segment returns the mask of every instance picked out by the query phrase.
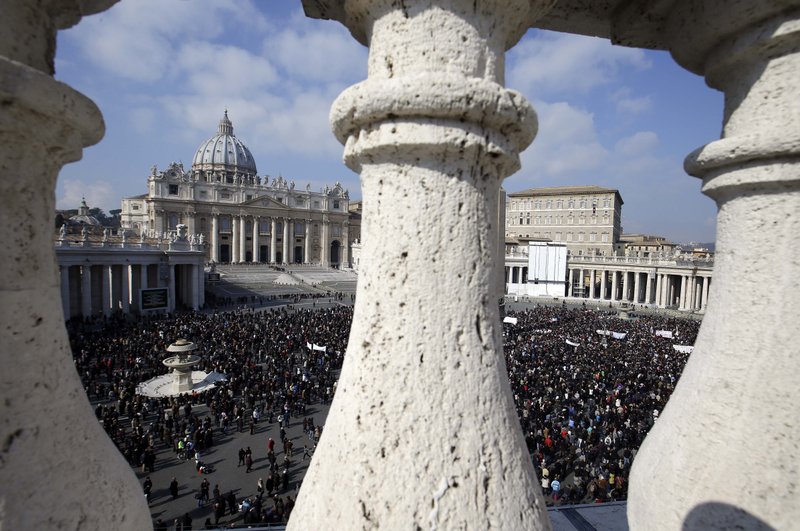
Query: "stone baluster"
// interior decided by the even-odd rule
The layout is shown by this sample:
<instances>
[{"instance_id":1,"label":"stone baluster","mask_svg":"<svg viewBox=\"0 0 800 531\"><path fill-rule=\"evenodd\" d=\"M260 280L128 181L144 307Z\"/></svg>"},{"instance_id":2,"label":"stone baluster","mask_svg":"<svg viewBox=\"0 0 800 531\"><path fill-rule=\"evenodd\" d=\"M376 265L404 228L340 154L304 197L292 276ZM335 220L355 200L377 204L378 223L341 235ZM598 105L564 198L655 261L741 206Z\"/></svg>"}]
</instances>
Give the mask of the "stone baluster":
<instances>
[{"instance_id":1,"label":"stone baluster","mask_svg":"<svg viewBox=\"0 0 800 531\"><path fill-rule=\"evenodd\" d=\"M0 479L4 485L0 501L0 529L149 529L153 527L141 487L129 466L96 421L76 372L66 333L62 305L54 303L61 295L52 239L52 217L55 210L55 186L58 172L65 163L80 160L83 147L97 143L105 131L101 115L93 102L52 77L57 29L75 25L82 16L105 9L114 2L55 0L36 2L12 0L3 2L0 20L0 140L0 222L7 228L0 237L0 270L4 271L0 297L0 359L0 401L2 405ZM47 510L26 510L34 500L44 501ZM89 265L84 265L85 279L91 288Z\"/></svg>"},{"instance_id":2,"label":"stone baluster","mask_svg":"<svg viewBox=\"0 0 800 531\"><path fill-rule=\"evenodd\" d=\"M796 527L800 517L797 488L800 424L788 409L800 399L800 345L796 337L800 300L800 286L795 280L800 262L800 247L792 243L800 232L800 44L800 13L796 2L737 2L710 0L699 2L675 2L665 26L673 57L688 70L704 75L708 84L726 93L722 138L690 154L686 161L687 172L703 179L703 192L719 204L713 285L709 295L707 312L693 353L666 408L647 437L634 463L630 484L628 514L631 529L647 529L655 523L662 529L788 529ZM780 289L763 289L774 284L779 279ZM630 17L642 17L635 9Z\"/></svg>"},{"instance_id":3,"label":"stone baluster","mask_svg":"<svg viewBox=\"0 0 800 531\"><path fill-rule=\"evenodd\" d=\"M336 136L344 143L346 165L361 174L364 209L362 231L364 243L354 320L344 364L323 437L306 476L288 529L460 529L549 529L540 489L518 423L503 360L497 284L498 195L502 179L519 168L518 153L533 140L536 122L532 108L519 94L503 88L503 53L518 40L530 24L536 2L526 0L466 0L346 1L307 0L306 12L321 17L340 17L354 36L369 45L369 79L345 91L335 103L331 115Z\"/></svg>"}]
</instances>

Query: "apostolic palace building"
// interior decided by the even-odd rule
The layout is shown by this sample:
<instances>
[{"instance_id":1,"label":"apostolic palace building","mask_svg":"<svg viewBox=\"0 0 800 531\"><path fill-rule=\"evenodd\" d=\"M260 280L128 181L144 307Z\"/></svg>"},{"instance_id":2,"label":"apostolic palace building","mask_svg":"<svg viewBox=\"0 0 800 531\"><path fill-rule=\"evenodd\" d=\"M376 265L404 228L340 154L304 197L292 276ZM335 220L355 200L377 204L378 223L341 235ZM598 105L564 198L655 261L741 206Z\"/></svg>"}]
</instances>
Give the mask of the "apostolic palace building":
<instances>
[{"instance_id":1,"label":"apostolic palace building","mask_svg":"<svg viewBox=\"0 0 800 531\"><path fill-rule=\"evenodd\" d=\"M147 180L147 193L122 200L121 227L151 236L172 235L180 224L186 225L188 233L208 244L207 259L219 263L315 263L331 267L348 266L350 261L350 228L348 218L348 192L338 183L319 192L312 191L309 184L302 190L280 176L273 178L258 176L255 160L246 145L235 136L232 123L225 111L215 135L200 144L188 172L180 163L173 163L161 172L154 166Z\"/></svg>"}]
</instances>

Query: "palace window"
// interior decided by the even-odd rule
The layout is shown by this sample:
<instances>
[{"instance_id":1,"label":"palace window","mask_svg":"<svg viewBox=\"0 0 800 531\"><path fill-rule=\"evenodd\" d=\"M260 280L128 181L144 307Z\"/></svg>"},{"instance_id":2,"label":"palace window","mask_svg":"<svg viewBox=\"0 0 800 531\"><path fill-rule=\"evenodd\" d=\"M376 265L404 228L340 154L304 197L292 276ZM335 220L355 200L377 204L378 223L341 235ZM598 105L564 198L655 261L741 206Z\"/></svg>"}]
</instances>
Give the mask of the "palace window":
<instances>
[{"instance_id":1,"label":"palace window","mask_svg":"<svg viewBox=\"0 0 800 531\"><path fill-rule=\"evenodd\" d=\"M304 224L301 222L296 222L294 226L294 231L295 235L299 235L304 233Z\"/></svg>"},{"instance_id":2,"label":"palace window","mask_svg":"<svg viewBox=\"0 0 800 531\"><path fill-rule=\"evenodd\" d=\"M585 237L585 234L583 232L579 232L581 233L578 233L578 240L579 242L583 242Z\"/></svg>"},{"instance_id":3,"label":"palace window","mask_svg":"<svg viewBox=\"0 0 800 531\"><path fill-rule=\"evenodd\" d=\"M219 231L228 233L231 232L231 219L228 217L220 217L219 220Z\"/></svg>"},{"instance_id":4,"label":"palace window","mask_svg":"<svg viewBox=\"0 0 800 531\"><path fill-rule=\"evenodd\" d=\"M546 209L552 209L552 200L548 200L547 202L546 200Z\"/></svg>"},{"instance_id":5,"label":"palace window","mask_svg":"<svg viewBox=\"0 0 800 531\"><path fill-rule=\"evenodd\" d=\"M596 242L597 240L597 235L595 232L591 232L593 233L590 233L590 242Z\"/></svg>"},{"instance_id":6,"label":"palace window","mask_svg":"<svg viewBox=\"0 0 800 531\"><path fill-rule=\"evenodd\" d=\"M169 187L169 192L168 190L169 195L178 195L179 187L177 184L170 184Z\"/></svg>"},{"instance_id":7,"label":"palace window","mask_svg":"<svg viewBox=\"0 0 800 531\"><path fill-rule=\"evenodd\" d=\"M602 237L602 242L608 242L608 233L602 233L601 239Z\"/></svg>"},{"instance_id":8,"label":"palace window","mask_svg":"<svg viewBox=\"0 0 800 531\"><path fill-rule=\"evenodd\" d=\"M223 200L230 200L231 198L231 194L227 192L221 192L220 194L220 198Z\"/></svg>"},{"instance_id":9,"label":"palace window","mask_svg":"<svg viewBox=\"0 0 800 531\"><path fill-rule=\"evenodd\" d=\"M320 201L314 201L313 204L313 206L315 209L319 209L320 207Z\"/></svg>"},{"instance_id":10,"label":"palace window","mask_svg":"<svg viewBox=\"0 0 800 531\"><path fill-rule=\"evenodd\" d=\"M270 220L266 220L262 219L259 223L259 232L262 234L269 234L270 232L270 228L271 224Z\"/></svg>"},{"instance_id":11,"label":"palace window","mask_svg":"<svg viewBox=\"0 0 800 531\"><path fill-rule=\"evenodd\" d=\"M334 200L333 203L333 209L340 209L340 201L338 200Z\"/></svg>"},{"instance_id":12,"label":"palace window","mask_svg":"<svg viewBox=\"0 0 800 531\"><path fill-rule=\"evenodd\" d=\"M569 232L567 235L566 241L568 242L572 242L573 240L573 233Z\"/></svg>"},{"instance_id":13,"label":"palace window","mask_svg":"<svg viewBox=\"0 0 800 531\"><path fill-rule=\"evenodd\" d=\"M555 241L561 241L562 239L562 233L560 232L556 232L555 235Z\"/></svg>"},{"instance_id":14,"label":"palace window","mask_svg":"<svg viewBox=\"0 0 800 531\"><path fill-rule=\"evenodd\" d=\"M568 202L568 207L569 209L573 209L575 205L575 201L572 199L571 198Z\"/></svg>"},{"instance_id":15,"label":"palace window","mask_svg":"<svg viewBox=\"0 0 800 531\"><path fill-rule=\"evenodd\" d=\"M557 209L562 209L563 207L563 200L557 200Z\"/></svg>"},{"instance_id":16,"label":"palace window","mask_svg":"<svg viewBox=\"0 0 800 531\"><path fill-rule=\"evenodd\" d=\"M132 206L132 210L138 211L140 208L141 207L137 204L133 204Z\"/></svg>"},{"instance_id":17,"label":"palace window","mask_svg":"<svg viewBox=\"0 0 800 531\"><path fill-rule=\"evenodd\" d=\"M581 209L585 209L587 207L587 203L586 199L581 199L580 202L580 207Z\"/></svg>"}]
</instances>

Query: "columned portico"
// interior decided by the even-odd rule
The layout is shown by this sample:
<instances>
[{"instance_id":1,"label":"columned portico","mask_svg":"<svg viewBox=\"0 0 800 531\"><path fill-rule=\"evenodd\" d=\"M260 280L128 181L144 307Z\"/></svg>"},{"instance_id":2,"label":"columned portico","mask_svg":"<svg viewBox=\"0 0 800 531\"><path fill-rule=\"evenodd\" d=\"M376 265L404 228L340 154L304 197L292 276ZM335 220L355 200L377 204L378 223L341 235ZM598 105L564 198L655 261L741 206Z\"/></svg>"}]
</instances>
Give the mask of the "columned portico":
<instances>
[{"instance_id":1,"label":"columned portico","mask_svg":"<svg viewBox=\"0 0 800 531\"><path fill-rule=\"evenodd\" d=\"M569 267L568 293L567 294L568 298L573 296L574 276L574 269Z\"/></svg>"}]
</instances>

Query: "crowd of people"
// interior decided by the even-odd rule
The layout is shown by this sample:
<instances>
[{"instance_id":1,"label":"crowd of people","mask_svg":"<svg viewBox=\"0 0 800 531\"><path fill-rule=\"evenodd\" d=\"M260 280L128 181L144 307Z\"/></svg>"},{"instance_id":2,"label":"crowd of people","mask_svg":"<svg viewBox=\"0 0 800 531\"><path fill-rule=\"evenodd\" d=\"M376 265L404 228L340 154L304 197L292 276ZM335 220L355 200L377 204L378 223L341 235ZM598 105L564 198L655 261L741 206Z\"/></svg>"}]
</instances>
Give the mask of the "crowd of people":
<instances>
[{"instance_id":1,"label":"crowd of people","mask_svg":"<svg viewBox=\"0 0 800 531\"><path fill-rule=\"evenodd\" d=\"M68 323L76 366L90 399L97 401L96 415L130 465L151 473L155 471L157 448L171 447L179 459L195 459L199 473L208 472L201 458L227 430L251 430L260 418L277 419L286 462L294 452L283 435L290 418L304 417L307 406L315 402L327 403L332 399L352 320L352 307L311 310L289 310L284 308L261 311L242 309L221 313L188 313L171 316L117 317ZM503 325L505 359L522 429L548 503L583 503L625 499L631 463L643 439L659 415L678 380L689 355L675 350L673 344L693 345L699 326L698 321L652 316L620 321L614 312L588 308L538 307L509 314L517 323ZM162 364L167 346L179 338L188 338L198 346L199 370L220 372L228 377L213 390L171 398L152 399L136 394L136 385L168 370ZM240 502L231 492L213 497L214 519L227 514L243 517L246 523L286 521L294 503L289 493L288 462L280 463L272 455L267 483L260 479L258 495ZM305 417L302 426L312 445L319 437L321 428ZM240 465L248 466L246 449L239 450ZM208 413L200 417L193 410L204 404ZM655 333L660 330L669 331L672 339ZM303 448L303 460L310 456L308 445Z\"/></svg>"},{"instance_id":2,"label":"crowd of people","mask_svg":"<svg viewBox=\"0 0 800 531\"><path fill-rule=\"evenodd\" d=\"M508 373L522 429L547 501L551 503L590 503L626 499L631 463L645 436L655 422L675 387L689 355L674 349L673 344L693 346L700 324L697 320L644 316L629 320L618 319L614 311L559 307L538 307L508 314L517 319L516 324L504 324L504 349Z\"/></svg>"},{"instance_id":3,"label":"crowd of people","mask_svg":"<svg viewBox=\"0 0 800 531\"><path fill-rule=\"evenodd\" d=\"M157 466L156 456L159 450L172 448L175 458L194 461L199 474L213 471L201 457L230 431L252 431L261 417L271 423L278 419L281 426L281 444L287 456L285 430L291 418L304 417L308 406L314 403L329 403L333 395L350 328L352 308L340 307L312 310L282 308L263 311L244 309L221 313L192 313L134 318L120 316L67 323L75 364L90 399L95 401L97 418L131 466L153 473ZM149 398L135 393L137 385L168 370L162 363L168 345L179 338L188 338L198 346L193 353L201 356L196 370L223 373L227 379L208 391L166 398ZM248 500L248 507L239 515L248 523L285 521L294 502L278 495L289 495L289 461L278 463L273 454L269 472L274 488L270 505L260 498ZM311 444L319 438L320 427L307 420L303 427L308 428ZM231 507L228 493L224 500L214 500L215 515ZM203 416L196 413L198 406L205 406Z\"/></svg>"}]
</instances>

